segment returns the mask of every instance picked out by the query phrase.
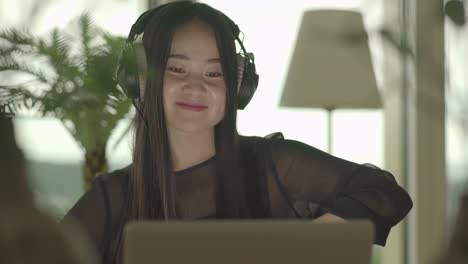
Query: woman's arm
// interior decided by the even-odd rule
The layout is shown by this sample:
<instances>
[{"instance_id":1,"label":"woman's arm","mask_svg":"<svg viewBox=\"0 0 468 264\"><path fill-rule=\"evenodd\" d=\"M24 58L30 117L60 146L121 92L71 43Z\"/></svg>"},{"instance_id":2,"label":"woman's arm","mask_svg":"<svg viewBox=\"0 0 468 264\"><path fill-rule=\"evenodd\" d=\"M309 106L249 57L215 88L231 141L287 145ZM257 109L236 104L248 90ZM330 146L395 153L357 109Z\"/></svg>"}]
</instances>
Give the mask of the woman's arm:
<instances>
[{"instance_id":1,"label":"woman's arm","mask_svg":"<svg viewBox=\"0 0 468 264\"><path fill-rule=\"evenodd\" d=\"M301 142L290 140L276 140L272 145L272 155L280 180L293 200L305 200L319 205L322 211L328 213L320 220L330 220L335 216L344 219L367 219L372 221L376 228L376 244L384 245L391 227L395 225L404 218L412 207L412 202L406 191L398 185L391 173L370 165L360 165L331 155Z\"/></svg>"}]
</instances>

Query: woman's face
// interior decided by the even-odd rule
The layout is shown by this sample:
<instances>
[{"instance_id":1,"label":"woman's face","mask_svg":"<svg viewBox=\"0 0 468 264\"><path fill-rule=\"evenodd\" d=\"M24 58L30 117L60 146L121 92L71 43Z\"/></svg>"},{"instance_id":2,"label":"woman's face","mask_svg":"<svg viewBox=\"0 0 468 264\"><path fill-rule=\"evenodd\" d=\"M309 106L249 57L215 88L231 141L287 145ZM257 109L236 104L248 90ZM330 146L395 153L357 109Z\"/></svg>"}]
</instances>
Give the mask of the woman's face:
<instances>
[{"instance_id":1,"label":"woman's face","mask_svg":"<svg viewBox=\"0 0 468 264\"><path fill-rule=\"evenodd\" d=\"M220 58L214 33L208 25L198 20L194 20L181 26L175 31L164 76L163 91L164 106L166 121L169 129L177 130L180 132L190 132L203 131L211 129L223 119L225 108L226 88L223 75Z\"/></svg>"}]
</instances>

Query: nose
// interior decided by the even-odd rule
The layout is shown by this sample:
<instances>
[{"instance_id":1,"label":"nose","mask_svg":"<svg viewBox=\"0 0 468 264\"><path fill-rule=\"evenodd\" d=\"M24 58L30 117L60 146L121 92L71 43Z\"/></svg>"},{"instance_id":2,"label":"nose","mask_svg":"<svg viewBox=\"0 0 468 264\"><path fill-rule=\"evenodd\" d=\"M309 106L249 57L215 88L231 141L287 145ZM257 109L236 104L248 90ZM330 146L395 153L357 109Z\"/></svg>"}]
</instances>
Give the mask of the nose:
<instances>
[{"instance_id":1,"label":"nose","mask_svg":"<svg viewBox=\"0 0 468 264\"><path fill-rule=\"evenodd\" d=\"M203 76L200 75L202 74L191 74L187 83L184 88L184 92L189 93L193 96L196 97L204 95L206 93L206 89L204 83Z\"/></svg>"}]
</instances>

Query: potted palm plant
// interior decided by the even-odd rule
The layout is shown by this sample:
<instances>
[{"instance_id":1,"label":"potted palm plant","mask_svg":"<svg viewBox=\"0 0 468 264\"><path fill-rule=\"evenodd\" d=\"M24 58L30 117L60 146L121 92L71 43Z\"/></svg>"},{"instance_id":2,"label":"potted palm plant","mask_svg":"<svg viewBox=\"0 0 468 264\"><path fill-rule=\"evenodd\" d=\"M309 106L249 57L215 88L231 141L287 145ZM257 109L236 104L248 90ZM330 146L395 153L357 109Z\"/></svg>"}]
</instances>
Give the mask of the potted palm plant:
<instances>
[{"instance_id":1,"label":"potted palm plant","mask_svg":"<svg viewBox=\"0 0 468 264\"><path fill-rule=\"evenodd\" d=\"M7 77L14 76L14 78L2 78L0 82L0 110L11 114L15 114L25 109L41 116L49 116L59 119L84 152L84 162L82 166L85 191L95 176L107 171L106 146L111 133L119 121L127 115L131 106L131 102L118 87L114 78L114 74L124 42L122 38L113 36L96 27L88 14L83 14L71 25L77 25L75 34L70 34L69 30L54 29L48 37L42 38L34 36L25 30L9 29L0 33L0 73ZM14 83L1 83L8 79L14 80Z\"/></svg>"}]
</instances>

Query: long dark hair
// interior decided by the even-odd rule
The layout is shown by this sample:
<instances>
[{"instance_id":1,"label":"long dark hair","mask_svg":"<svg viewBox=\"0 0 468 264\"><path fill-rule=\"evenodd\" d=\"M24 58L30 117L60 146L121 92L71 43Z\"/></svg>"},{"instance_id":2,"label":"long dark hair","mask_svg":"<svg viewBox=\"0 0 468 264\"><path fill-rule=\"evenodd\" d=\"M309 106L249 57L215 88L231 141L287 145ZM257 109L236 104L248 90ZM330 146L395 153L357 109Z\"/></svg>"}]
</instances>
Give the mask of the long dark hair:
<instances>
[{"instance_id":1,"label":"long dark hair","mask_svg":"<svg viewBox=\"0 0 468 264\"><path fill-rule=\"evenodd\" d=\"M143 118L136 114L135 121L136 128L133 160L128 181L128 186L122 221L120 225L120 241L114 253L120 259L121 247L121 230L126 222L139 219L153 219L168 220L177 218L175 207L175 189L173 169L163 105L163 77L170 50L172 38L175 30L182 24L198 19L208 24L214 31L221 62L226 88L226 102L224 118L215 126L215 143L216 153L215 160L217 177L216 190L216 218L242 218L249 217L245 194L243 171L240 156L239 136L237 132L236 122L237 114L237 66L235 38L232 21L219 11L205 4L188 1L178 1L164 5L150 20L143 33L143 43L148 68L144 96L144 100L140 105Z\"/></svg>"}]
</instances>

